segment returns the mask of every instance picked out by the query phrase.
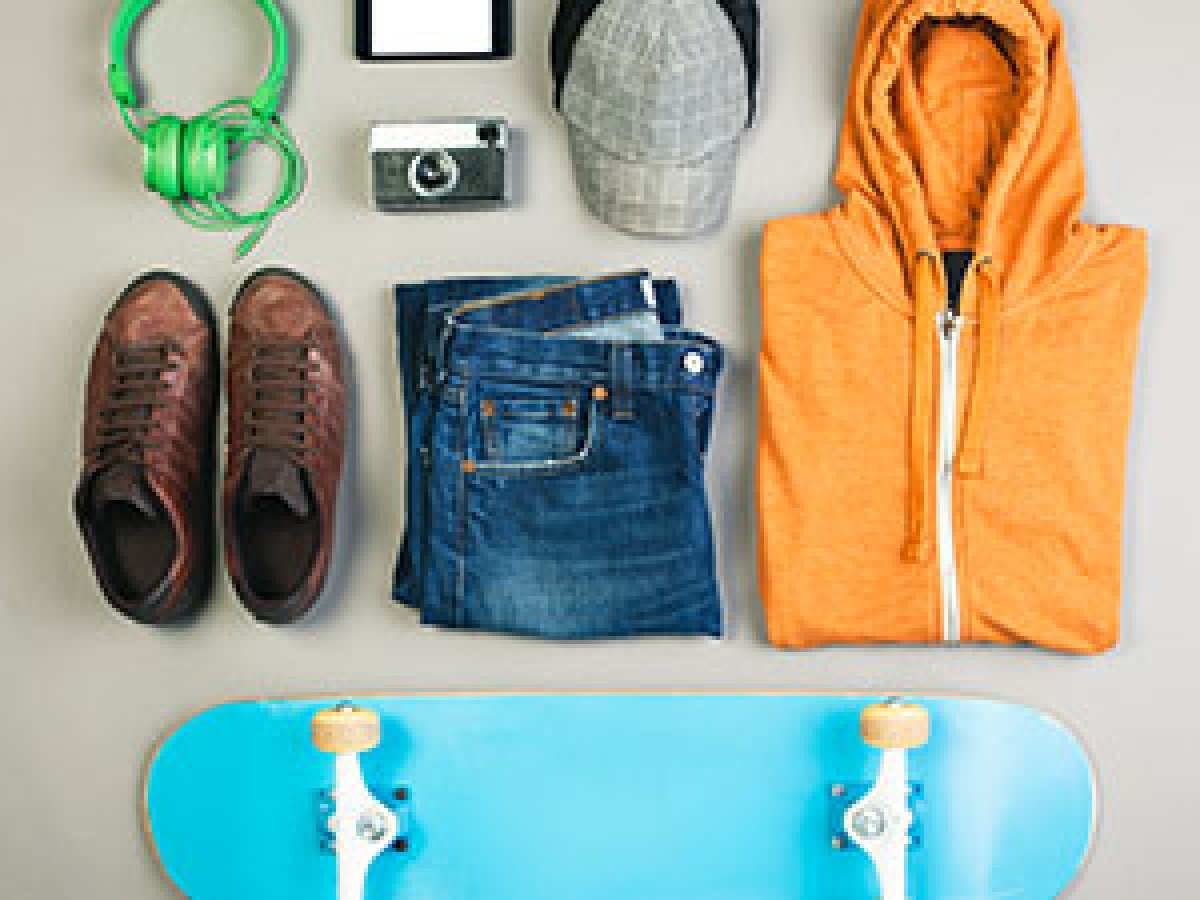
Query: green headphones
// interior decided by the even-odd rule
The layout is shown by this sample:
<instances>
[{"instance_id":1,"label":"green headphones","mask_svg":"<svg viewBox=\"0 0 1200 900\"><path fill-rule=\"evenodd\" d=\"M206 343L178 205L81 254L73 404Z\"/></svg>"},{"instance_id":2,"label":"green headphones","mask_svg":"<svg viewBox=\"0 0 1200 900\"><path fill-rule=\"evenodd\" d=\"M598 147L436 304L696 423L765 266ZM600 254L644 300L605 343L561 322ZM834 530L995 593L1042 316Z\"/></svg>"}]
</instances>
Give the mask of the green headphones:
<instances>
[{"instance_id":1,"label":"green headphones","mask_svg":"<svg viewBox=\"0 0 1200 900\"><path fill-rule=\"evenodd\" d=\"M293 139L276 114L288 70L288 32L281 13L273 0L255 0L270 25L272 36L271 66L265 80L251 97L239 97L216 106L194 119L158 114L140 104L128 66L127 53L134 25L155 0L123 0L114 22L110 43L109 85L125 123L144 149L144 176L146 187L167 199L181 219L197 227L213 230L252 229L238 247L238 257L250 252L277 215L292 205L304 189L305 163ZM229 165L252 143L262 143L276 150L281 162L279 182L273 199L260 211L236 211L219 199L226 188Z\"/></svg>"}]
</instances>

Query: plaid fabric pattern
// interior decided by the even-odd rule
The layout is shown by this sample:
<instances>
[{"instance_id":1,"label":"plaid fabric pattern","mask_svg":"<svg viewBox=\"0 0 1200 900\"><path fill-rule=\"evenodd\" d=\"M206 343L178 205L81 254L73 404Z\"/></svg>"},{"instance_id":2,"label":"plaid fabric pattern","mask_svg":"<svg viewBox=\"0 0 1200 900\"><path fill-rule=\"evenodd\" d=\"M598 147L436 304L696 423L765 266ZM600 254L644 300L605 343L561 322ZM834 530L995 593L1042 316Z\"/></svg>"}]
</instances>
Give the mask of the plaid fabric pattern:
<instances>
[{"instance_id":1,"label":"plaid fabric pattern","mask_svg":"<svg viewBox=\"0 0 1200 900\"><path fill-rule=\"evenodd\" d=\"M714 0L603 0L580 34L563 92L562 111L569 124L571 151L582 196L597 216L617 228L639 234L682 236L706 230L723 221L732 196L738 140L749 118L749 79L744 54L730 19Z\"/></svg>"}]
</instances>

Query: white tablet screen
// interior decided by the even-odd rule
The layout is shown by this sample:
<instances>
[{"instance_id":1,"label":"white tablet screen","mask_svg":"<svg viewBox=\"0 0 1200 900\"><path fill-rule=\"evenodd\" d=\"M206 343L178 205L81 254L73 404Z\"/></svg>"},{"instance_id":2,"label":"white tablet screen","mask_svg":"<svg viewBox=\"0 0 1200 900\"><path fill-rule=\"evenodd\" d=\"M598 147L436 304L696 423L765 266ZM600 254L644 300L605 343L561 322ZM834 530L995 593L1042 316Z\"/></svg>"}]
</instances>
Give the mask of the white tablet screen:
<instances>
[{"instance_id":1,"label":"white tablet screen","mask_svg":"<svg viewBox=\"0 0 1200 900\"><path fill-rule=\"evenodd\" d=\"M487 54L494 50L493 0L371 0L370 39L372 55L422 55Z\"/></svg>"}]
</instances>

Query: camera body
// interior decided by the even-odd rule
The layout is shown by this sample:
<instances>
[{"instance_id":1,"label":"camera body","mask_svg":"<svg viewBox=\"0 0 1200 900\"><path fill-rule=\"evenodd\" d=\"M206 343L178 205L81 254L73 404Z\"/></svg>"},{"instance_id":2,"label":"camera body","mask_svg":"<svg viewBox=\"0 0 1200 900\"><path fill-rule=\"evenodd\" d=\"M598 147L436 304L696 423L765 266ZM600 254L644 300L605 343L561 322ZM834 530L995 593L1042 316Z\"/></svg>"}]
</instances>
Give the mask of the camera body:
<instances>
[{"instance_id":1,"label":"camera body","mask_svg":"<svg viewBox=\"0 0 1200 900\"><path fill-rule=\"evenodd\" d=\"M510 132L507 122L500 118L470 118L401 123L378 123L371 127L370 144L372 194L375 207L382 212L403 212L429 210L476 210L507 206L510 198Z\"/></svg>"}]
</instances>

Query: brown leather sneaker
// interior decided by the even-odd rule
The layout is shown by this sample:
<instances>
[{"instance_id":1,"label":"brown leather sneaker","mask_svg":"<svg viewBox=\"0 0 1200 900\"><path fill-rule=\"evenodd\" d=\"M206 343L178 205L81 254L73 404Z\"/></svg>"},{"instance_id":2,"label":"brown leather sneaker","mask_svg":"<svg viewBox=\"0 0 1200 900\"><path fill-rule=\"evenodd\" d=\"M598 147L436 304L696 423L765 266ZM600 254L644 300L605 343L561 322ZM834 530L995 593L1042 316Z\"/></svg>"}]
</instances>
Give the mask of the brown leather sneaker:
<instances>
[{"instance_id":1,"label":"brown leather sneaker","mask_svg":"<svg viewBox=\"0 0 1200 900\"><path fill-rule=\"evenodd\" d=\"M108 313L95 350L88 378L83 440L84 466L74 499L76 517L101 588L111 605L130 618L146 624L167 624L193 613L206 598L212 571L214 432L217 373L216 327L209 304L199 289L178 275L153 271L131 283Z\"/></svg>"},{"instance_id":2,"label":"brown leather sneaker","mask_svg":"<svg viewBox=\"0 0 1200 900\"><path fill-rule=\"evenodd\" d=\"M243 603L258 620L273 624L289 624L305 616L316 604L328 572L334 543L334 521L345 443L345 387L336 327L318 291L301 276L283 269L269 269L253 275L240 290L233 304L228 367L228 440L224 490L225 551L228 569Z\"/></svg>"}]
</instances>

